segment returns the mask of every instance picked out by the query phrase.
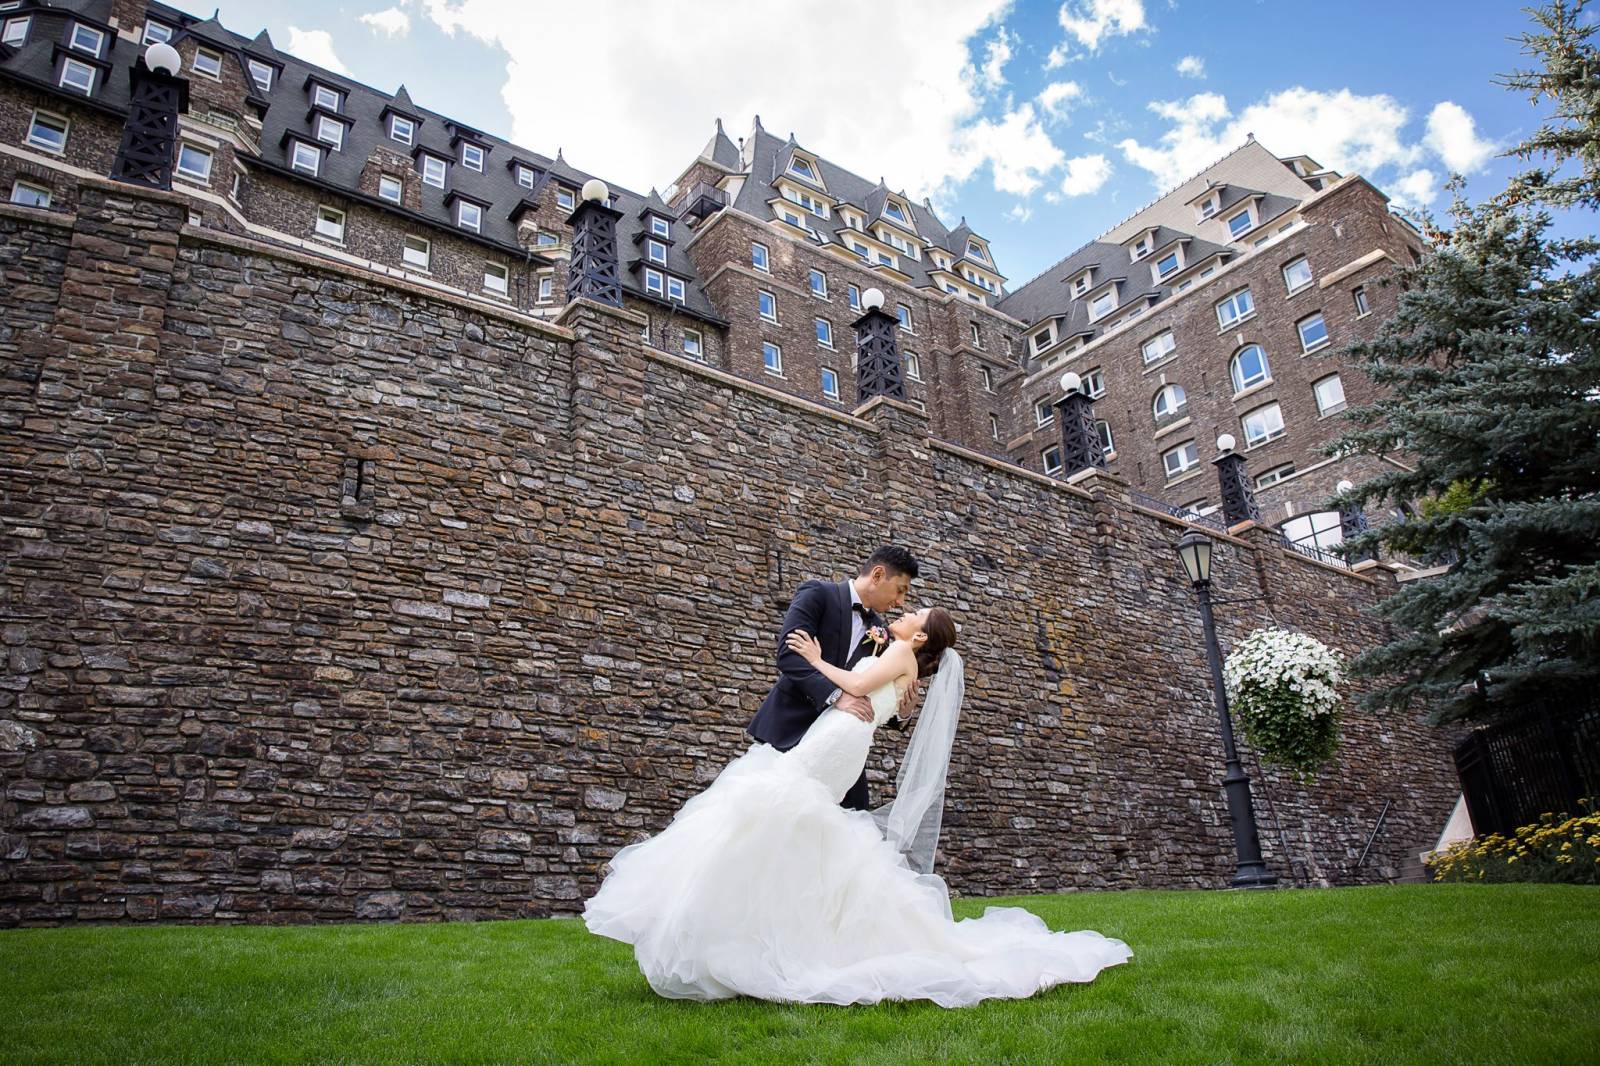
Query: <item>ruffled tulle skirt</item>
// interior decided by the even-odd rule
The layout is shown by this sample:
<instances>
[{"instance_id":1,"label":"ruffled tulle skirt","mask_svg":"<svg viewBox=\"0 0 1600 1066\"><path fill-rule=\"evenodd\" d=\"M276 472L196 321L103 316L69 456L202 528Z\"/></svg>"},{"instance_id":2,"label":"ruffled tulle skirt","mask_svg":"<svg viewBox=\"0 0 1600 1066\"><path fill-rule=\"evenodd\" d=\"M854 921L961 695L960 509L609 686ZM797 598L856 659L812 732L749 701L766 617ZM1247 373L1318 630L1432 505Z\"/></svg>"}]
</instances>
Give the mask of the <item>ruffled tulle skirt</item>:
<instances>
[{"instance_id":1,"label":"ruffled tulle skirt","mask_svg":"<svg viewBox=\"0 0 1600 1066\"><path fill-rule=\"evenodd\" d=\"M1063 982L1090 982L1104 968L1127 961L1132 955L1126 944L1091 931L1052 932L1038 916L1020 908L988 907L982 917L954 921L943 880L914 872L883 838L870 813L842 809L824 785L768 745L757 745L730 763L714 783L687 803L660 835L619 850L601 887L585 906L584 919L591 932L632 944L642 972L655 992L670 998L713 1000L743 995L774 1001L841 1004L926 999L948 1008L992 998L1022 998Z\"/></svg>"}]
</instances>

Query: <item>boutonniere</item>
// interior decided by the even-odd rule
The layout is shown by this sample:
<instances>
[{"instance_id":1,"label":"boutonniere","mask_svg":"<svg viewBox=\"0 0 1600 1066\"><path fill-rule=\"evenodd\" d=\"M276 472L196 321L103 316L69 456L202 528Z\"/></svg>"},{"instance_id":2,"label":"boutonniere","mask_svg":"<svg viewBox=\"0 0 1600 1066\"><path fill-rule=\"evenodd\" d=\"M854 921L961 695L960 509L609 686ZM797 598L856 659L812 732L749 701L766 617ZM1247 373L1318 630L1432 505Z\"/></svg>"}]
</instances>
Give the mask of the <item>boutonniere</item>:
<instances>
[{"instance_id":1,"label":"boutonniere","mask_svg":"<svg viewBox=\"0 0 1600 1066\"><path fill-rule=\"evenodd\" d=\"M866 631L863 637L863 643L870 641L874 644L874 653L879 652L889 639L889 635L883 626L873 626Z\"/></svg>"}]
</instances>

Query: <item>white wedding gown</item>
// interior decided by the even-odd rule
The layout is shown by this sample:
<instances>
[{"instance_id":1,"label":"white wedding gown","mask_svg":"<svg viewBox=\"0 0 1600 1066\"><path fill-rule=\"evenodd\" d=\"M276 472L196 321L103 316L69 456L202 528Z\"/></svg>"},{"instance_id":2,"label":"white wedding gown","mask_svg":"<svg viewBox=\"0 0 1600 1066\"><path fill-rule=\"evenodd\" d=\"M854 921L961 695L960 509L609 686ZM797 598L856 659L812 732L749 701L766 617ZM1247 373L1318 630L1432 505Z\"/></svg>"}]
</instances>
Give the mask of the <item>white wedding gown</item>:
<instances>
[{"instance_id":1,"label":"white wedding gown","mask_svg":"<svg viewBox=\"0 0 1600 1066\"><path fill-rule=\"evenodd\" d=\"M776 1001L841 1004L926 999L946 1007L966 1006L989 998L1022 998L1062 982L1090 982L1102 970L1132 957L1126 944L1091 931L1051 932L1041 919L1020 907L988 907L982 917L954 921L943 880L914 872L881 833L870 812L846 810L838 805L864 766L875 729L896 711L896 692L892 683L871 694L875 720L870 725L841 710L826 710L789 753L759 743L730 763L712 784L685 804L661 834L618 851L599 891L585 904L584 919L591 932L632 944L639 966L652 988L664 997L712 1001L741 995Z\"/></svg>"}]
</instances>

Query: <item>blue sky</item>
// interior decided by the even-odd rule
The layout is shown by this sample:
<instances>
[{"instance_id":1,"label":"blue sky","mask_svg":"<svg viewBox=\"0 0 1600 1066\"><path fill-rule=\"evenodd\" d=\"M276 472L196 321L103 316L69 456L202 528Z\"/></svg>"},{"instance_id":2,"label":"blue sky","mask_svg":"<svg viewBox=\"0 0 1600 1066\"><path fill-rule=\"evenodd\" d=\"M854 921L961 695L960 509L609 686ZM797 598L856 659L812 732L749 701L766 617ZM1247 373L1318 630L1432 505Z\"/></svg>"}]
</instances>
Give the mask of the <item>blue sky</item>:
<instances>
[{"instance_id":1,"label":"blue sky","mask_svg":"<svg viewBox=\"0 0 1600 1066\"><path fill-rule=\"evenodd\" d=\"M1320 3L1242 0L1072 0L1041 3L998 0L817 0L813 3L599 0L555 4L525 0L223 0L221 20L247 36L265 26L278 46L389 92L403 81L416 102L549 155L561 147L571 164L638 191L669 184L699 151L720 116L734 138L748 131L753 117L845 167L932 200L950 224L960 215L993 241L998 263L1017 285L1241 142L1248 131L1279 155L1307 154L1345 173L1359 171L1401 203L1443 209L1442 185L1452 171L1466 171L1472 198L1498 191L1514 165L1493 155L1538 124L1535 109L1493 84L1496 76L1525 63L1511 37L1528 26L1518 4L1481 0Z\"/></svg>"}]
</instances>

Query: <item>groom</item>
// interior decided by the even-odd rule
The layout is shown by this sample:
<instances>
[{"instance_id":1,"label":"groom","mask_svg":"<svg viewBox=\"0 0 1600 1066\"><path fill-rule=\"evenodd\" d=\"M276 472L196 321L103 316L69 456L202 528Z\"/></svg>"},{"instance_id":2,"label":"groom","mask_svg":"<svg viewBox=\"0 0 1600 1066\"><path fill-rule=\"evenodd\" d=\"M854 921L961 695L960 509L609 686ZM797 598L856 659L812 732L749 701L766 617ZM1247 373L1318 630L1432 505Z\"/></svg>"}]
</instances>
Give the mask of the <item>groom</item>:
<instances>
[{"instance_id":1,"label":"groom","mask_svg":"<svg viewBox=\"0 0 1600 1066\"><path fill-rule=\"evenodd\" d=\"M874 715L867 698L846 694L785 645L786 635L800 629L815 636L828 663L847 669L874 647L866 636L873 627L885 625L879 612L900 608L919 567L915 558L906 548L889 544L874 551L853 579L837 582L807 581L795 592L777 639L779 679L746 729L753 738L784 752L794 747L822 712L834 706L871 723ZM842 801L843 808L869 810L865 769Z\"/></svg>"}]
</instances>

